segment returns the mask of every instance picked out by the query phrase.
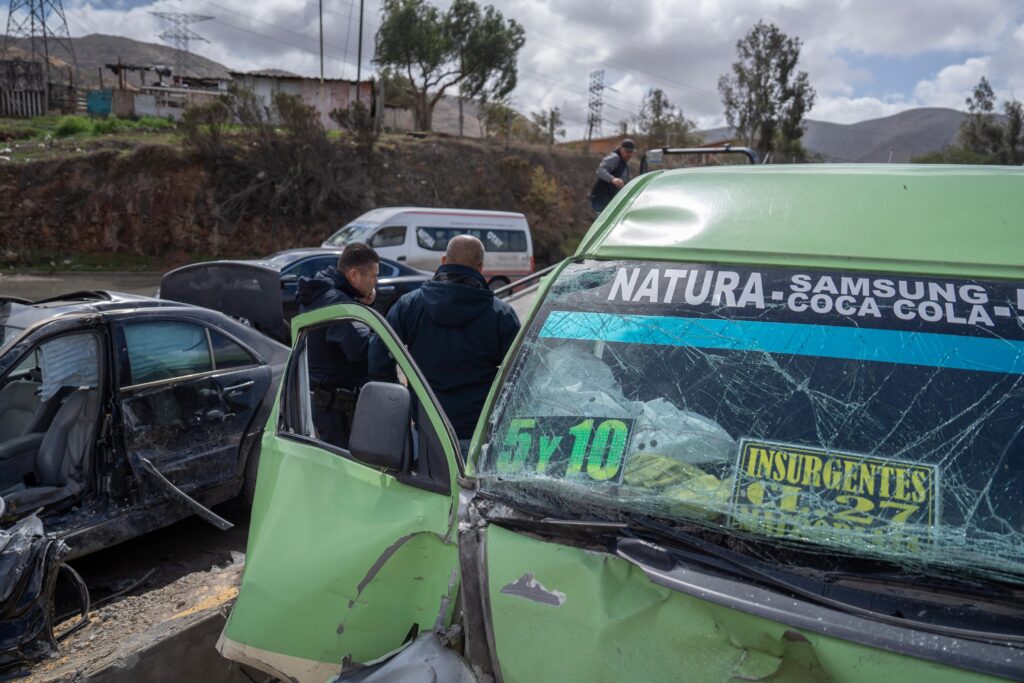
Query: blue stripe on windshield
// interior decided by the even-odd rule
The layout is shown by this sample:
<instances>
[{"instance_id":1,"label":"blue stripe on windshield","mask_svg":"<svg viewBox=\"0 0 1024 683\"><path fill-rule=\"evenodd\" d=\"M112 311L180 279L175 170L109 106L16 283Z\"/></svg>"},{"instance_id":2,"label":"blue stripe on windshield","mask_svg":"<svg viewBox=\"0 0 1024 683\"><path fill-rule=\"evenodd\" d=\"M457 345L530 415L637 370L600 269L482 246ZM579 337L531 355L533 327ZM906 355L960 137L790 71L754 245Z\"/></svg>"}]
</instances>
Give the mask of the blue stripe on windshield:
<instances>
[{"instance_id":1,"label":"blue stripe on windshield","mask_svg":"<svg viewBox=\"0 0 1024 683\"><path fill-rule=\"evenodd\" d=\"M622 315L600 313L552 311L540 332L540 337L730 350L763 352L936 367L1024 375L1024 342L944 334L806 324L658 316Z\"/></svg>"}]
</instances>

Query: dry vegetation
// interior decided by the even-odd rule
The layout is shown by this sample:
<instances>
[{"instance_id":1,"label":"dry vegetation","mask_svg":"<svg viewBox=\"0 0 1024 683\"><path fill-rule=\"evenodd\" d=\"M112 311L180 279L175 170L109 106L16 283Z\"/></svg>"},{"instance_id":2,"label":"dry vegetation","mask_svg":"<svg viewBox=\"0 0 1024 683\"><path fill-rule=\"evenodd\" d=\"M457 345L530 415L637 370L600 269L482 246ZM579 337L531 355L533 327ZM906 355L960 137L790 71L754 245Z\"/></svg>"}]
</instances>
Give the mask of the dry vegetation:
<instances>
[{"instance_id":1,"label":"dry vegetation","mask_svg":"<svg viewBox=\"0 0 1024 683\"><path fill-rule=\"evenodd\" d=\"M328 135L308 106L280 97L270 113L242 95L226 105L193 111L182 125L183 146L140 146L129 152L109 151L30 163L0 165L0 258L10 266L45 265L56 253L138 257L168 266L202 257L251 257L290 247L314 245L346 221L376 206L413 205L522 211L528 215L533 230L538 265L551 262L570 253L593 219L586 197L597 159L574 152L548 151L543 145L506 148L496 141L384 135L374 144L357 130Z\"/></svg>"}]
</instances>

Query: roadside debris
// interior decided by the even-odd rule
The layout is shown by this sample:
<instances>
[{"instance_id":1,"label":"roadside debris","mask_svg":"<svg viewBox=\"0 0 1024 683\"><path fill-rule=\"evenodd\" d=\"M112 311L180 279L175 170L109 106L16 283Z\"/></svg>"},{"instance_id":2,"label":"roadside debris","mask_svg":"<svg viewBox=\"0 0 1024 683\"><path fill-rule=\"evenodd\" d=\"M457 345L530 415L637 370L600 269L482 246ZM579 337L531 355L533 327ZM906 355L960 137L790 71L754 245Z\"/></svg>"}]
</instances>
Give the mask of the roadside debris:
<instances>
[{"instance_id":1,"label":"roadside debris","mask_svg":"<svg viewBox=\"0 0 1024 683\"><path fill-rule=\"evenodd\" d=\"M75 571L62 562L70 550L64 542L47 536L38 517L33 513L5 531L0 529L0 674L23 669L28 663L42 659L58 648L58 641L53 629L53 602L58 575L62 569L76 583L82 606L80 620L63 632L62 639L79 630L88 623L89 595L84 583Z\"/></svg>"}]
</instances>

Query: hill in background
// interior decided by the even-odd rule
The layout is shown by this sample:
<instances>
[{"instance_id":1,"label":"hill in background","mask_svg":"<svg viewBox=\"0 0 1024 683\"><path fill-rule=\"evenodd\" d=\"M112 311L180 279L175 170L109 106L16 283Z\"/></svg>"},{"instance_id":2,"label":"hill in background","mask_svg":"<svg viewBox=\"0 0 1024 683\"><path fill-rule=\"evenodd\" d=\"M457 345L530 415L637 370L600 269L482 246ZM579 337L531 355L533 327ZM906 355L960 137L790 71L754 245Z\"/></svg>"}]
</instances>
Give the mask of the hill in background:
<instances>
[{"instance_id":1,"label":"hill in background","mask_svg":"<svg viewBox=\"0 0 1024 683\"><path fill-rule=\"evenodd\" d=\"M806 120L803 144L808 151L821 155L825 161L866 163L909 162L912 157L939 150L954 142L966 114L952 109L938 108L916 108L886 117L849 124L842 124L811 120ZM707 143L735 137L732 128L719 128L700 132Z\"/></svg>"},{"instance_id":2,"label":"hill in background","mask_svg":"<svg viewBox=\"0 0 1024 683\"><path fill-rule=\"evenodd\" d=\"M966 114L956 110L940 108L918 108L890 116L851 124L840 124L807 119L803 142L808 150L831 162L907 162L914 156L941 150L954 141ZM77 83L87 88L99 88L101 71L105 64L118 62L137 65L174 65L176 58L176 49L166 45L138 41L118 36L95 34L71 40L78 65ZM434 116L435 132L458 135L458 100L446 97L438 103ZM188 75L209 78L229 78L229 67L198 55L190 54ZM468 137L481 137L483 133L476 104L467 101L464 105L464 134ZM731 128L718 128L701 132L707 143L736 137ZM111 71L103 71L104 84L108 87L116 81ZM128 72L129 84L140 85L139 74ZM146 81L151 82L154 76L149 74Z\"/></svg>"},{"instance_id":3,"label":"hill in background","mask_svg":"<svg viewBox=\"0 0 1024 683\"><path fill-rule=\"evenodd\" d=\"M87 88L98 88L100 83L100 71L107 63L117 63L120 58L121 63L144 66L165 65L173 66L176 62L177 51L172 46L138 41L119 36L93 34L79 38L72 38L71 42L78 68L76 83ZM206 78L229 78L228 67L195 54L189 54L187 75ZM108 70L104 69L103 80L107 87L116 82L116 77ZM139 74L129 72L128 78L131 85L140 85ZM23 50L28 48L28 40L16 41L14 46ZM64 50L54 52L56 59L68 61ZM149 74L146 81L152 83L156 76Z\"/></svg>"}]
</instances>

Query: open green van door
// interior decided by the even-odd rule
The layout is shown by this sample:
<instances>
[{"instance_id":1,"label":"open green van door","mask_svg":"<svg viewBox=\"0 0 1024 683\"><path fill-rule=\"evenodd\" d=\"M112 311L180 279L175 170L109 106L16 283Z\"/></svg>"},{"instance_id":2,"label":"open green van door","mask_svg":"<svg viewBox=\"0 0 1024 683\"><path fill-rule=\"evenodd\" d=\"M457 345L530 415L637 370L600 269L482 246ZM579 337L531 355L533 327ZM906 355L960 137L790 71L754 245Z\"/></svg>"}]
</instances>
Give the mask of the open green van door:
<instances>
[{"instance_id":1,"label":"open green van door","mask_svg":"<svg viewBox=\"0 0 1024 683\"><path fill-rule=\"evenodd\" d=\"M491 391L464 468L438 405L382 319L359 305L326 309L297 321L298 341L264 445L243 586L220 646L227 656L295 680L402 681L404 670L455 681L926 681L930 682L1024 679L1024 172L1019 169L926 167L800 166L655 171L632 182L599 217L574 256L550 275ZM416 397L418 446L388 459L390 433L358 418L383 413L381 395L391 396L403 428L410 419L393 392L374 385L360 397L350 450L330 448L303 435L302 329L346 317L359 319L384 337Z\"/></svg>"}]
</instances>

